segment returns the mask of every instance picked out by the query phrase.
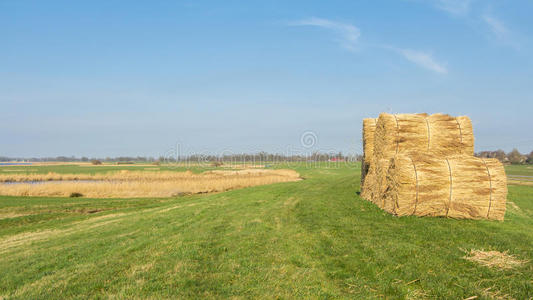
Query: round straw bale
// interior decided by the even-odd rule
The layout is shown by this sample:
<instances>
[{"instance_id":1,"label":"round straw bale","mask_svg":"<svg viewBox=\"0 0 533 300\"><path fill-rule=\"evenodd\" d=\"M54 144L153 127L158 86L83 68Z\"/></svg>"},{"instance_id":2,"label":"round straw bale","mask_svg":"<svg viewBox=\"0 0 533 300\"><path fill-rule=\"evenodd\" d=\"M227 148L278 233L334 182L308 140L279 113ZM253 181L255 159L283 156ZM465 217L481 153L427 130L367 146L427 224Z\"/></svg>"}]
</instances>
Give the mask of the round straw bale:
<instances>
[{"instance_id":1,"label":"round straw bale","mask_svg":"<svg viewBox=\"0 0 533 300\"><path fill-rule=\"evenodd\" d=\"M399 154L392 159L386 177L386 187L383 193L384 203L386 210L400 216L408 215L427 216L439 216L457 218L479 219L483 218L499 220L504 219L507 189L505 172L501 163L495 159L482 159L467 155L457 155L442 157L432 154L423 154L411 155Z\"/></svg>"},{"instance_id":2,"label":"round straw bale","mask_svg":"<svg viewBox=\"0 0 533 300\"><path fill-rule=\"evenodd\" d=\"M372 201L373 197L373 188L376 184L375 171L370 165L369 169L361 186L360 196L364 199L370 201Z\"/></svg>"},{"instance_id":3,"label":"round straw bale","mask_svg":"<svg viewBox=\"0 0 533 300\"><path fill-rule=\"evenodd\" d=\"M373 159L374 141L374 135L376 126L377 118L364 118L363 121L363 157L361 165L361 193L363 193L364 187L364 181L366 176L368 172Z\"/></svg>"},{"instance_id":4,"label":"round straw bale","mask_svg":"<svg viewBox=\"0 0 533 300\"><path fill-rule=\"evenodd\" d=\"M382 113L379 117L377 122L374 143L374 154L376 159L390 158L399 153L418 153L423 152L441 155L464 154L473 155L473 135L471 123L469 117L454 117L443 114L435 114L431 115L423 114L399 114L395 115Z\"/></svg>"},{"instance_id":5,"label":"round straw bale","mask_svg":"<svg viewBox=\"0 0 533 300\"><path fill-rule=\"evenodd\" d=\"M371 165L368 173L364 183L364 188L361 194L363 198L372 202L373 202L381 208L383 208L384 201L382 196L386 186L386 178L387 170L389 166L389 159L382 159Z\"/></svg>"}]
</instances>

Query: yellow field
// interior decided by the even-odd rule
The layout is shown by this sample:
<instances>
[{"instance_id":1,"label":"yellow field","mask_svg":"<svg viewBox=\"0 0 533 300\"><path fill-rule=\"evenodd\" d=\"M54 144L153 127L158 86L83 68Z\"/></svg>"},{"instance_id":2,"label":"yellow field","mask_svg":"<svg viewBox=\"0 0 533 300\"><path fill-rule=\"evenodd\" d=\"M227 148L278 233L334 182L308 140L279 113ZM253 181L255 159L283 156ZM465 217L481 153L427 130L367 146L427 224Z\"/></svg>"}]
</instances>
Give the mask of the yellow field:
<instances>
[{"instance_id":1,"label":"yellow field","mask_svg":"<svg viewBox=\"0 0 533 300\"><path fill-rule=\"evenodd\" d=\"M169 197L184 194L219 192L240 188L283 182L296 181L300 180L299 174L292 170L273 170L251 169L250 170L228 171L210 171L199 174L195 174L189 171L183 172L171 172L167 171L155 172L129 171L111 172L103 174L60 174L56 173L40 174L0 174L0 182L19 182L15 184L0 184L0 195L19 196L53 196L68 197L77 192L85 197L104 198L155 197ZM31 181L40 183L25 183Z\"/></svg>"}]
</instances>

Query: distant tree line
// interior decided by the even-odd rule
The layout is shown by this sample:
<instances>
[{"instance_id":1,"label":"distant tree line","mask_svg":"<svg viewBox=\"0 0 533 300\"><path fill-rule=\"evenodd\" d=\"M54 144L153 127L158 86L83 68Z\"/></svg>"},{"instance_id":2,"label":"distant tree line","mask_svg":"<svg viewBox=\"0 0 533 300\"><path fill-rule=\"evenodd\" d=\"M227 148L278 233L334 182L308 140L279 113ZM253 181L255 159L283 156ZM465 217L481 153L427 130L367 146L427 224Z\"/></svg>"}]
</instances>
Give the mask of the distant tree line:
<instances>
[{"instance_id":1,"label":"distant tree line","mask_svg":"<svg viewBox=\"0 0 533 300\"><path fill-rule=\"evenodd\" d=\"M517 149L514 149L506 154L503 150L489 151L482 151L475 154L475 156L483 158L495 158L499 160L504 163L517 164L533 164L533 150L528 154L524 154L520 153Z\"/></svg>"},{"instance_id":2,"label":"distant tree line","mask_svg":"<svg viewBox=\"0 0 533 300\"><path fill-rule=\"evenodd\" d=\"M30 158L18 157L10 157L0 156L0 162L15 161L41 162L89 162L95 160L107 162L152 162L158 160L153 157L145 157L141 156L133 157L128 157L124 156L118 157L107 157L103 158L93 157L89 158L89 157L62 156L52 157Z\"/></svg>"},{"instance_id":3,"label":"distant tree line","mask_svg":"<svg viewBox=\"0 0 533 300\"><path fill-rule=\"evenodd\" d=\"M239 154L207 155L185 155L177 157L173 156L161 156L157 158L140 156L134 157L125 156L115 157L86 157L64 156L52 157L34 158L6 157L0 156L0 162L13 161L44 162L94 162L98 161L103 162L162 162L180 162L184 161L195 162L235 161L242 162L269 162L326 161L332 160L343 161L360 161L362 156L357 154L353 155L345 155L341 152L335 153L324 153L319 151L308 154L290 155L262 152L250 154L243 153Z\"/></svg>"},{"instance_id":4,"label":"distant tree line","mask_svg":"<svg viewBox=\"0 0 533 300\"><path fill-rule=\"evenodd\" d=\"M191 155L177 160L196 161L225 161L270 162L274 162L281 161L285 162L296 161L294 162L303 161L328 161L333 159L341 161L345 160L360 161L362 157L361 155L345 155L341 152L335 153L325 153L317 151L309 154L289 155L262 152L251 154L242 153L242 154L207 155ZM167 161L176 161L177 159L172 157L164 158Z\"/></svg>"},{"instance_id":5,"label":"distant tree line","mask_svg":"<svg viewBox=\"0 0 533 300\"><path fill-rule=\"evenodd\" d=\"M186 155L178 157L170 156L150 157L140 156L132 157L128 156L110 157L84 157L66 156L35 158L8 157L0 156L0 162L16 161L39 162L93 162L97 161L104 162L126 163L135 162L148 162L152 163L157 162L163 163L180 162L186 161L191 162L214 162L218 161L253 162L291 162L314 161L329 161L333 160L340 161L361 161L362 156L358 154L345 155L341 152L335 153L326 153L317 151L309 154L288 155L263 152L248 154L244 153L240 154L206 155ZM504 163L517 164L533 164L533 150L528 154L522 154L516 149L514 149L506 154L504 150L488 151L482 151L475 153L475 156L483 158L495 158Z\"/></svg>"}]
</instances>

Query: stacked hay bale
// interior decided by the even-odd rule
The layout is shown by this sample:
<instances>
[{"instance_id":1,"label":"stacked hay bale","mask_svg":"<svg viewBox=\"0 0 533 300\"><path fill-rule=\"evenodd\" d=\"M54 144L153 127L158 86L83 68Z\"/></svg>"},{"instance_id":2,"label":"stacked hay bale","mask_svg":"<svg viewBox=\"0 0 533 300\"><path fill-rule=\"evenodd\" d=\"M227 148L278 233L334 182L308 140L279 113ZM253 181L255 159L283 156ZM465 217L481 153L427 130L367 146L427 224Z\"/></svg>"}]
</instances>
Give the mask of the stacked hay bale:
<instances>
[{"instance_id":1,"label":"stacked hay bale","mask_svg":"<svg viewBox=\"0 0 533 300\"><path fill-rule=\"evenodd\" d=\"M458 155L445 157L429 154L410 155L398 154L391 160L390 167L387 173L387 185L386 190L383 194L383 208L387 211L396 215L439 216L458 218L467 218L478 219L483 218L500 220L504 219L507 188L505 172L501 163L495 159L483 159L465 155Z\"/></svg>"},{"instance_id":2,"label":"stacked hay bale","mask_svg":"<svg viewBox=\"0 0 533 300\"><path fill-rule=\"evenodd\" d=\"M394 115L382 113L375 124L371 163L362 184L362 196L388 212L397 215L439 216L477 219L482 218L503 220L507 192L505 172L500 161L489 159L480 159L473 156L474 140L471 122L468 117L454 117L442 114L402 114ZM367 157L367 150L365 146L365 160Z\"/></svg>"},{"instance_id":3,"label":"stacked hay bale","mask_svg":"<svg viewBox=\"0 0 533 300\"><path fill-rule=\"evenodd\" d=\"M361 194L365 199L368 198L365 191L364 186L365 179L370 170L374 156L373 154L374 144L374 137L377 120L377 118L364 118L363 121L363 155L361 167ZM370 178L369 180L371 181L374 179Z\"/></svg>"},{"instance_id":4,"label":"stacked hay bale","mask_svg":"<svg viewBox=\"0 0 533 300\"><path fill-rule=\"evenodd\" d=\"M441 155L461 154L474 155L474 142L472 126L469 117L454 117L443 114L435 114L431 115L423 114L401 114L395 115L383 113L379 117L376 126L375 133L373 154L376 159L391 159L395 154L402 153L431 153Z\"/></svg>"},{"instance_id":5,"label":"stacked hay bale","mask_svg":"<svg viewBox=\"0 0 533 300\"><path fill-rule=\"evenodd\" d=\"M386 176L390 161L389 159L379 159L374 161L370 165L369 170L362 185L361 196L365 199L373 202L381 208L383 203L382 196L385 190L386 186Z\"/></svg>"}]
</instances>

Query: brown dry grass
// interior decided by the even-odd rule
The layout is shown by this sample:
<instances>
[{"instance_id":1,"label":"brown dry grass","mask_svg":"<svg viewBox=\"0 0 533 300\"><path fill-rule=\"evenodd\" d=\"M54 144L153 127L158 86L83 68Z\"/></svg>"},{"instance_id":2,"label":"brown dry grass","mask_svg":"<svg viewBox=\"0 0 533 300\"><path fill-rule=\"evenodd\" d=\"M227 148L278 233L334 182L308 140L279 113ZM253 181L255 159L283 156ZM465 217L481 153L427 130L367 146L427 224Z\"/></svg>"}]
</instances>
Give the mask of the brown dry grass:
<instances>
[{"instance_id":1,"label":"brown dry grass","mask_svg":"<svg viewBox=\"0 0 533 300\"><path fill-rule=\"evenodd\" d=\"M518 185L529 186L533 186L533 182L529 181L522 181L509 178L508 179L508 184L511 185Z\"/></svg>"},{"instance_id":2,"label":"brown dry grass","mask_svg":"<svg viewBox=\"0 0 533 300\"><path fill-rule=\"evenodd\" d=\"M469 251L465 251L467 255L464 259L478 263L482 265L490 268L509 269L515 268L527 263L527 260L521 260L516 257L512 255L508 254L508 251L501 252L493 250L491 251L477 250L473 249Z\"/></svg>"},{"instance_id":3,"label":"brown dry grass","mask_svg":"<svg viewBox=\"0 0 533 300\"><path fill-rule=\"evenodd\" d=\"M252 169L250 170L226 171L212 171L196 174L189 171L183 172L161 172L123 171L92 175L88 174L59 174L55 173L43 174L20 174L0 175L0 181L9 182L41 181L44 183L34 184L28 183L6 184L0 184L0 195L21 196L52 196L67 197L74 193L81 193L84 197L106 198L153 197L169 197L184 194L219 192L235 189L281 182L300 181L299 173L292 170L272 170ZM92 182L78 182L81 180L88 180Z\"/></svg>"}]
</instances>

